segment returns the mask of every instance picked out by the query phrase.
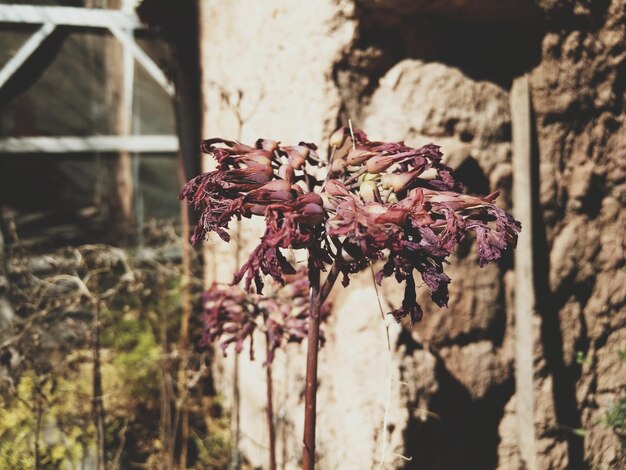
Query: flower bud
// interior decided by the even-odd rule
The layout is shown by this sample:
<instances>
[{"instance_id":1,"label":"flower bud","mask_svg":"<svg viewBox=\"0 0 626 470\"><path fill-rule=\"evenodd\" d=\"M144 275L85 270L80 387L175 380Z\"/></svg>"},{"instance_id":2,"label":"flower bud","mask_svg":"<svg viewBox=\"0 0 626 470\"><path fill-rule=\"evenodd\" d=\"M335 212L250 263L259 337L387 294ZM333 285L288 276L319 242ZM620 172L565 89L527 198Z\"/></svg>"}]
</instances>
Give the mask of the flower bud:
<instances>
[{"instance_id":1,"label":"flower bud","mask_svg":"<svg viewBox=\"0 0 626 470\"><path fill-rule=\"evenodd\" d=\"M490 203L484 199L479 197L454 192L446 191L436 191L424 188L422 190L424 196L424 200L429 203L444 203L454 211L458 211L474 209L482 207Z\"/></svg>"},{"instance_id":2,"label":"flower bud","mask_svg":"<svg viewBox=\"0 0 626 470\"><path fill-rule=\"evenodd\" d=\"M415 172L410 172L406 173L388 174L382 176L382 184L384 189L390 189L394 192L399 192L403 190L413 179L415 175Z\"/></svg>"},{"instance_id":3,"label":"flower bud","mask_svg":"<svg viewBox=\"0 0 626 470\"><path fill-rule=\"evenodd\" d=\"M345 160L348 153L351 149L351 139L347 139L342 147L335 148L333 149L332 158L333 161L338 160Z\"/></svg>"},{"instance_id":4,"label":"flower bud","mask_svg":"<svg viewBox=\"0 0 626 470\"><path fill-rule=\"evenodd\" d=\"M273 154L274 151L278 149L278 142L273 140L265 139L258 139L256 143L257 148L263 149L271 154Z\"/></svg>"},{"instance_id":5,"label":"flower bud","mask_svg":"<svg viewBox=\"0 0 626 470\"><path fill-rule=\"evenodd\" d=\"M396 206L387 207L383 206L386 209L384 214L376 218L376 223L391 223L397 225L404 225L409 215L409 213L406 209Z\"/></svg>"},{"instance_id":6,"label":"flower bud","mask_svg":"<svg viewBox=\"0 0 626 470\"><path fill-rule=\"evenodd\" d=\"M259 188L248 193L244 198L245 203L265 205L287 202L293 200L294 196L291 191L291 184L287 181L281 179L277 179L265 184Z\"/></svg>"},{"instance_id":7,"label":"flower bud","mask_svg":"<svg viewBox=\"0 0 626 470\"><path fill-rule=\"evenodd\" d=\"M373 156L377 155L377 153L362 149L356 149L350 151L347 156L346 161L347 165L359 165L363 163Z\"/></svg>"},{"instance_id":8,"label":"flower bud","mask_svg":"<svg viewBox=\"0 0 626 470\"><path fill-rule=\"evenodd\" d=\"M333 159L332 163L331 164L330 173L333 174L340 174L344 172L346 167L346 163L345 160L339 159Z\"/></svg>"},{"instance_id":9,"label":"flower bud","mask_svg":"<svg viewBox=\"0 0 626 470\"><path fill-rule=\"evenodd\" d=\"M321 196L323 201L323 207L328 211L335 211L338 205L338 201L334 197L330 196L327 192L323 192Z\"/></svg>"},{"instance_id":10,"label":"flower bud","mask_svg":"<svg viewBox=\"0 0 626 470\"><path fill-rule=\"evenodd\" d=\"M269 182L263 185L259 190L274 191L280 191L284 190L287 191L291 189L291 183L281 179L277 179Z\"/></svg>"},{"instance_id":11,"label":"flower bud","mask_svg":"<svg viewBox=\"0 0 626 470\"><path fill-rule=\"evenodd\" d=\"M375 181L379 179L379 175L368 173L364 173L366 174L362 175L362 181Z\"/></svg>"},{"instance_id":12,"label":"flower bud","mask_svg":"<svg viewBox=\"0 0 626 470\"><path fill-rule=\"evenodd\" d=\"M330 140L330 144L332 147L339 148L344 144L346 137L346 129L347 128L343 127L338 129L331 135Z\"/></svg>"},{"instance_id":13,"label":"flower bud","mask_svg":"<svg viewBox=\"0 0 626 470\"><path fill-rule=\"evenodd\" d=\"M254 167L258 167L271 166L271 156L267 151L257 150L244 155L237 160L240 162L245 164L250 168Z\"/></svg>"},{"instance_id":14,"label":"flower bud","mask_svg":"<svg viewBox=\"0 0 626 470\"><path fill-rule=\"evenodd\" d=\"M322 198L319 194L311 192L303 195L298 199L298 202L306 204L316 204L320 206L323 205L323 200Z\"/></svg>"},{"instance_id":15,"label":"flower bud","mask_svg":"<svg viewBox=\"0 0 626 470\"><path fill-rule=\"evenodd\" d=\"M382 172L386 170L395 163L394 155L377 155L368 159L366 163L366 167L368 172L373 174L377 174Z\"/></svg>"},{"instance_id":16,"label":"flower bud","mask_svg":"<svg viewBox=\"0 0 626 470\"><path fill-rule=\"evenodd\" d=\"M257 204L246 203L244 206L245 210L254 215L263 216L264 216L267 209L267 205Z\"/></svg>"},{"instance_id":17,"label":"flower bud","mask_svg":"<svg viewBox=\"0 0 626 470\"><path fill-rule=\"evenodd\" d=\"M325 212L322 206L314 203L310 203L303 206L301 210L298 217L298 221L306 224L312 226L316 225L322 222L325 218Z\"/></svg>"},{"instance_id":18,"label":"flower bud","mask_svg":"<svg viewBox=\"0 0 626 470\"><path fill-rule=\"evenodd\" d=\"M325 191L332 196L345 196L349 195L349 192L345 185L339 181L334 179L331 179L326 182Z\"/></svg>"},{"instance_id":19,"label":"flower bud","mask_svg":"<svg viewBox=\"0 0 626 470\"><path fill-rule=\"evenodd\" d=\"M253 185L260 185L269 182L273 177L273 171L271 166L261 166L259 167L254 167L250 168L229 170L222 173L222 179L226 186L227 187L232 187Z\"/></svg>"},{"instance_id":20,"label":"flower bud","mask_svg":"<svg viewBox=\"0 0 626 470\"><path fill-rule=\"evenodd\" d=\"M299 145L290 147L284 149L287 155L289 163L294 169L300 169L305 163L310 153L310 149L303 145Z\"/></svg>"},{"instance_id":21,"label":"flower bud","mask_svg":"<svg viewBox=\"0 0 626 470\"><path fill-rule=\"evenodd\" d=\"M278 172L278 176L282 179L286 181L291 185L293 182L295 176L295 172L293 167L288 164L284 164L279 167Z\"/></svg>"},{"instance_id":22,"label":"flower bud","mask_svg":"<svg viewBox=\"0 0 626 470\"><path fill-rule=\"evenodd\" d=\"M371 181L367 181L362 183L359 187L359 193L362 199L366 202L378 202L381 200L378 188L375 182Z\"/></svg>"},{"instance_id":23,"label":"flower bud","mask_svg":"<svg viewBox=\"0 0 626 470\"><path fill-rule=\"evenodd\" d=\"M418 175L419 178L425 180L431 180L437 178L438 174L438 170L435 168L429 168Z\"/></svg>"}]
</instances>

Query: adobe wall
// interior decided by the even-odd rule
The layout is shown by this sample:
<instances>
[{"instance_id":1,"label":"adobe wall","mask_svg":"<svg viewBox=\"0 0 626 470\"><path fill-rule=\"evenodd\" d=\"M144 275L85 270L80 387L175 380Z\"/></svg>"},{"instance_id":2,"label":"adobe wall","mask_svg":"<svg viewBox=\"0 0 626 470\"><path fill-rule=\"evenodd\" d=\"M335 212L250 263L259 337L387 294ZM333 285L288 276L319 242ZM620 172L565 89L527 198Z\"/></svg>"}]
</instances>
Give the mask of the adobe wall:
<instances>
[{"instance_id":1,"label":"adobe wall","mask_svg":"<svg viewBox=\"0 0 626 470\"><path fill-rule=\"evenodd\" d=\"M202 2L201 20L205 137L219 136L252 142L260 136L295 143L302 140L323 143L333 129L350 119L373 139L404 140L409 144L438 143L468 190L481 194L500 188L502 206L511 208L511 123L509 93L512 78L529 72L536 133L537 176L536 252L538 313L535 317L536 424L539 468L616 468L626 463L614 431L600 422L609 406L626 393L626 364L617 353L626 350L626 274L624 264L626 131L625 126L626 66L624 1L493 1L321 0L317 2L231 0ZM424 291L425 319L411 331L391 324L393 345L392 396L388 427L387 468L484 468L517 469L519 465L515 440L515 389L513 369L512 256L484 269L477 267L475 251L468 243L452 259L449 309L443 311L430 304ZM318 444L319 468L373 468L379 460L388 369L385 334L369 272L360 274L347 289L335 287L333 317L327 329L328 341L320 356ZM303 414L304 348L291 347L275 361L279 461L287 468L298 468ZM251 362L243 354L240 362L242 450L252 464L266 467L263 360ZM207 279L229 280L236 264L232 246L209 242ZM219 389L229 400L233 358L218 359L215 369ZM380 292L384 303L398 304L402 293L389 281ZM255 229L243 228L245 243L254 243ZM413 458L406 462L392 453Z\"/></svg>"}]
</instances>

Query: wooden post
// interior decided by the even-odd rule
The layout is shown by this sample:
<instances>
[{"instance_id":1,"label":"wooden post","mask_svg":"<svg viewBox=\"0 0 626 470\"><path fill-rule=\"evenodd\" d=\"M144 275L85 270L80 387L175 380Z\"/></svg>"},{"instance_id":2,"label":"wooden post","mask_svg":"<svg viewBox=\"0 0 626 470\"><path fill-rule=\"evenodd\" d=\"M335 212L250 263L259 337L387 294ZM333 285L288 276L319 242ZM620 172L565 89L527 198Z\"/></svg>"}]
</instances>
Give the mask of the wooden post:
<instances>
[{"instance_id":1,"label":"wooden post","mask_svg":"<svg viewBox=\"0 0 626 470\"><path fill-rule=\"evenodd\" d=\"M517 417L517 433L519 450L523 468L530 470L537 470L535 440L534 417L533 350L533 319L535 308L535 297L533 273L532 218L532 129L528 75L514 79L510 96L512 127L513 161L513 201L515 217L522 222L522 229L515 254L515 366Z\"/></svg>"},{"instance_id":2,"label":"wooden post","mask_svg":"<svg viewBox=\"0 0 626 470\"><path fill-rule=\"evenodd\" d=\"M190 228L188 208L185 201L181 201L180 205L182 256L181 295L181 320L179 340L180 358L180 364L178 374L178 381L180 393L186 396L187 392L187 375L190 352L189 347L189 325L192 311L191 286L192 271L191 262L192 248L190 244ZM189 434L189 408L185 398L180 404L182 408L181 433L181 447L179 459L179 467L183 469L187 468L187 457ZM179 153L178 160L178 169L181 186L186 180L182 157Z\"/></svg>"},{"instance_id":3,"label":"wooden post","mask_svg":"<svg viewBox=\"0 0 626 470\"><path fill-rule=\"evenodd\" d=\"M132 62L129 58L129 54L116 38L106 38L104 55L105 59L106 93L106 103L108 111L109 125L109 130L112 135L127 136L131 134L132 121ZM109 202L109 219L112 241L124 243L128 243L135 229L134 210L134 189L131 153L122 150L113 157L110 167ZM121 9L123 0L107 0L103 2L95 2L95 0L86 0L87 6L103 5L109 8ZM131 70L126 70L130 62Z\"/></svg>"}]
</instances>

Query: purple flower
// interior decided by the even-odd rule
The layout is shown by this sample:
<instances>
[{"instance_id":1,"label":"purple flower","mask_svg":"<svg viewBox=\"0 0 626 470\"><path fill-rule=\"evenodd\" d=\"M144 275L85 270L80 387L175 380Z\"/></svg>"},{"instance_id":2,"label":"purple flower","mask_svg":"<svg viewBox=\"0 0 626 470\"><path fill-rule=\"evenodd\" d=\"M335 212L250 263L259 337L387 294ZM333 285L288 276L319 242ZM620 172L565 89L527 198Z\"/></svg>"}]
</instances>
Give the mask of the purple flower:
<instances>
[{"instance_id":1,"label":"purple flower","mask_svg":"<svg viewBox=\"0 0 626 470\"><path fill-rule=\"evenodd\" d=\"M327 163L327 177L318 181L314 168L324 164L317 154L315 145L301 142L297 145L287 146L272 140L260 139L252 146L220 138L203 141L202 149L218 161L218 170L194 178L182 190L180 197L204 211L192 239L195 244L212 231L225 240L229 240L228 225L233 218L264 216L266 229L258 245L234 277L234 284L244 280L246 291L254 283L258 293L262 292L265 275L281 284L296 271L283 254L284 249L306 249L317 269L325 270L327 265L337 262L344 276L343 283L348 284L350 275L366 268L373 260L388 258L376 277L378 284L387 276L406 284L405 295L401 307L391 313L398 319L409 316L414 323L422 317L422 310L416 302L414 274L419 273L436 305L447 306L449 278L444 271L444 265L459 243L471 232L476 236L480 266L498 259L506 249L515 245L521 226L512 216L494 204L497 193L481 198L462 194L460 184L454 179L450 168L443 164L440 148L432 144L413 149L402 142L373 142L361 131L343 127L330 136L331 161ZM290 331L284 322L267 326L272 338L278 338Z\"/></svg>"},{"instance_id":2,"label":"purple flower","mask_svg":"<svg viewBox=\"0 0 626 470\"><path fill-rule=\"evenodd\" d=\"M289 343L300 343L308 335L308 281L306 271L302 269L285 276L286 285L271 284L271 293L265 296L249 293L237 287L214 284L202 295L202 333L200 345L205 347L218 341L225 356L228 348L232 345L237 353L242 352L245 341L250 341L250 356L253 360L253 335L255 331L265 332L268 342L268 353L265 363L271 363L275 355L275 351ZM330 313L330 305L326 303L321 312L321 321L325 322ZM324 337L322 333L319 339L323 345Z\"/></svg>"}]
</instances>

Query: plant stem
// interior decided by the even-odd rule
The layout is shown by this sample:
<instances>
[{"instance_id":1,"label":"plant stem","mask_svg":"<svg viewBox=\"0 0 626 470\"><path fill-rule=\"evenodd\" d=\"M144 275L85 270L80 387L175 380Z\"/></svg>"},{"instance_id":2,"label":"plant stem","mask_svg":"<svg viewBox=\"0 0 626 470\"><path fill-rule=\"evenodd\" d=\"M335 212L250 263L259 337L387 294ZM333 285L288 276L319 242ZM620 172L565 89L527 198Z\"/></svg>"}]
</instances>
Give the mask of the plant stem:
<instances>
[{"instance_id":1,"label":"plant stem","mask_svg":"<svg viewBox=\"0 0 626 470\"><path fill-rule=\"evenodd\" d=\"M100 343L99 331L100 329L100 301L96 301L94 307L94 318L93 341L92 351L93 353L93 414L96 433L96 469L101 470L105 468L105 454L104 449L105 445L104 426L104 415L103 392L101 370Z\"/></svg>"},{"instance_id":2,"label":"plant stem","mask_svg":"<svg viewBox=\"0 0 626 470\"><path fill-rule=\"evenodd\" d=\"M35 389L37 394L35 402L37 407L35 409L36 415L34 443L34 466L35 470L39 470L41 468L40 461L40 448L39 439L40 439L43 411L41 392L39 383L38 382Z\"/></svg>"},{"instance_id":3,"label":"plant stem","mask_svg":"<svg viewBox=\"0 0 626 470\"><path fill-rule=\"evenodd\" d=\"M317 373L317 366L319 342L319 328L320 322L321 300L319 295L320 287L320 271L314 264L313 260L309 258L310 305L309 316L305 394L305 411L302 466L303 470L313 470L315 463L315 439L316 417Z\"/></svg>"},{"instance_id":4,"label":"plant stem","mask_svg":"<svg viewBox=\"0 0 626 470\"><path fill-rule=\"evenodd\" d=\"M339 250L337 258L331 267L326 279L320 290L319 299L320 297L320 308L326 300L332 289L341 271L342 257L342 252L343 251Z\"/></svg>"},{"instance_id":5,"label":"plant stem","mask_svg":"<svg viewBox=\"0 0 626 470\"><path fill-rule=\"evenodd\" d=\"M276 470L276 459L275 436L273 404L273 399L272 395L273 391L273 387L272 368L271 363L267 362L267 358L269 357L270 349L270 342L268 334L266 332L266 343L267 347L266 354L266 371L267 403L267 419L269 438L269 470Z\"/></svg>"},{"instance_id":6,"label":"plant stem","mask_svg":"<svg viewBox=\"0 0 626 470\"><path fill-rule=\"evenodd\" d=\"M240 397L239 374L239 366L240 362L239 353L232 356L234 363L232 374L232 397L233 403L231 409L231 420L230 433L232 442L231 449L231 455L230 470L240 470L240 454L239 450L240 432ZM241 254L242 236L241 223L237 222L235 228L235 264L238 268L241 264ZM240 121L238 136L240 139L242 122Z\"/></svg>"},{"instance_id":7,"label":"plant stem","mask_svg":"<svg viewBox=\"0 0 626 470\"><path fill-rule=\"evenodd\" d=\"M309 317L306 374L305 399L305 413L302 470L313 470L315 463L315 440L316 418L317 372L317 366L319 343L320 314L323 303L329 294L340 272L341 260L341 249L322 287L320 289L320 270L314 265L313 260L309 258L309 281L311 290Z\"/></svg>"}]
</instances>

